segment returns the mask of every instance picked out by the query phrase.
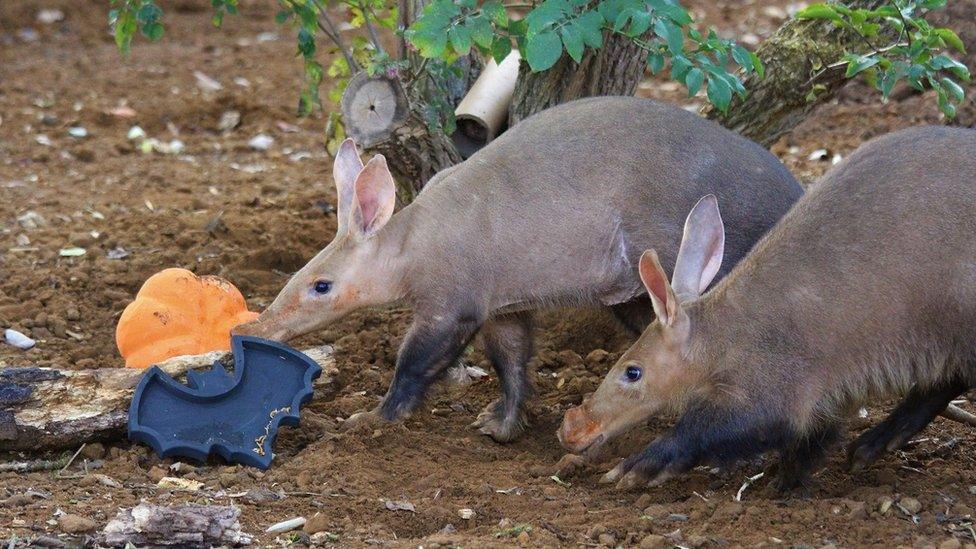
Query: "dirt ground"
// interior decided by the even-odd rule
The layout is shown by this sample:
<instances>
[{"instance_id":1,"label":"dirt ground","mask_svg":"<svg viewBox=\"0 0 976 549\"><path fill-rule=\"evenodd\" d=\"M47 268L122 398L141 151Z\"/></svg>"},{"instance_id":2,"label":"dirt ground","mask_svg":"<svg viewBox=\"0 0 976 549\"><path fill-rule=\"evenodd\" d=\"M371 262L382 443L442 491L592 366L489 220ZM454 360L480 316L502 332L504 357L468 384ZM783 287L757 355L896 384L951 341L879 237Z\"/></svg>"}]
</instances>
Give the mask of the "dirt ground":
<instances>
[{"instance_id":1,"label":"dirt ground","mask_svg":"<svg viewBox=\"0 0 976 549\"><path fill-rule=\"evenodd\" d=\"M976 505L976 432L940 419L907 447L855 476L847 472L837 451L807 497L781 498L760 478L734 501L744 479L763 471L765 461L722 472L701 469L660 489L621 493L597 483L600 473L668 425L666 418L614 445L603 463L557 481L551 478L553 464L563 455L554 434L563 411L593 389L629 340L605 314L552 312L542 318L533 366L537 396L532 429L518 442L500 446L466 427L498 391L493 375L465 387L440 386L407 423L365 432L339 433L339 419L374 405L387 388L409 310L363 311L300 343L334 343L342 388L334 399L316 399L302 410L302 427L281 430L274 465L266 472L214 463L178 467L128 443L89 447L61 479L50 473L0 473L0 537L16 546L46 534L70 543L86 539L57 520L65 513L91 518L98 530L120 510L141 502L237 504L243 529L266 546L310 542L303 534L263 535L268 525L296 516L312 517L328 545L446 546L560 545L687 546L937 546L947 549L976 541L971 519ZM330 160L322 142L323 115L299 121L293 116L301 83L292 30L274 24L274 2L241 1L241 16L227 18L222 31L210 27L207 1L165 1L167 34L158 45L137 40L129 57L119 56L106 27L107 3L93 0L0 1L0 327L14 327L40 340L36 348L25 352L0 344L0 366L40 365L79 369L122 366L114 344L114 322L145 279L162 268L176 266L228 278L244 292L255 311L268 304L290 274L330 240L335 228ZM911 95L884 105L861 85L854 85L773 148L806 183L869 137L914 124L943 123L931 97ZM708 24L751 42L779 26L790 2L716 2L689 2ZM182 154L142 153L126 136L134 124L162 142L181 140ZM674 84L648 79L638 94L692 104ZM154 484L165 473L202 481L201 492L169 492ZM247 142L262 132L275 140L267 151L254 151ZM220 131L219 120L229 110L241 114L238 127ZM63 21L39 23L39 10L57 8L65 14ZM218 80L220 90L202 91L194 71ZM973 2L964 2L970 13L964 38L974 43ZM853 433L882 418L883 406L853 427ZM464 360L490 370L477 347ZM411 503L415 511L387 510L386 501ZM84 247L82 257L61 257L60 249ZM83 138L68 134L77 126L87 130ZM961 110L972 126L973 107Z\"/></svg>"}]
</instances>

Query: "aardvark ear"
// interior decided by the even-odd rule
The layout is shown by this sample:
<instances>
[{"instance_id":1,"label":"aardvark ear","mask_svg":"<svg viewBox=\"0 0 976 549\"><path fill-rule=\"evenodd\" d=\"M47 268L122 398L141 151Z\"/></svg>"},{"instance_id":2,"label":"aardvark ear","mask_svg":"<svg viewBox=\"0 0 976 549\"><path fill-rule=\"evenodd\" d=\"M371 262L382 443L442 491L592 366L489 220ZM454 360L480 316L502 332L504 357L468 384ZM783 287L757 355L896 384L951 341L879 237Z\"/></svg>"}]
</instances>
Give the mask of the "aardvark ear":
<instances>
[{"instance_id":1,"label":"aardvark ear","mask_svg":"<svg viewBox=\"0 0 976 549\"><path fill-rule=\"evenodd\" d=\"M333 169L333 176L337 191L337 217L340 228L344 227L349 214L355 190L355 183L358 176L364 167L357 151L354 139L347 139L342 142L336 154Z\"/></svg>"},{"instance_id":2,"label":"aardvark ear","mask_svg":"<svg viewBox=\"0 0 976 549\"><path fill-rule=\"evenodd\" d=\"M350 213L349 222L351 230L364 236L370 236L383 227L393 214L395 203L395 185L384 155L375 155L366 165L360 173L356 180L352 207Z\"/></svg>"},{"instance_id":3,"label":"aardvark ear","mask_svg":"<svg viewBox=\"0 0 976 549\"><path fill-rule=\"evenodd\" d=\"M710 194L702 198L693 208L686 219L681 243L675 265L672 281L674 291L682 301L696 298L703 293L720 269L724 251L724 229L716 197Z\"/></svg>"},{"instance_id":4,"label":"aardvark ear","mask_svg":"<svg viewBox=\"0 0 976 549\"><path fill-rule=\"evenodd\" d=\"M671 326L677 317L678 309L677 299L664 271L660 264L656 251L652 249L644 252L639 261L639 275L646 288L651 299L654 311L657 318L662 325Z\"/></svg>"}]
</instances>

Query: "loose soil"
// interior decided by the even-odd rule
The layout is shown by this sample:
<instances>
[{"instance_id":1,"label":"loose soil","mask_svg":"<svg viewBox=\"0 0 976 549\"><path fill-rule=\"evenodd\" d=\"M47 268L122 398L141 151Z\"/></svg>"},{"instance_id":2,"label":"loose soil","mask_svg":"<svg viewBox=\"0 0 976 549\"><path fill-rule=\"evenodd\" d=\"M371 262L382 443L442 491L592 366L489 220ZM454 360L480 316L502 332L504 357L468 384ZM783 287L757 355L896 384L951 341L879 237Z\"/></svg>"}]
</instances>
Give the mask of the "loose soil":
<instances>
[{"instance_id":1,"label":"loose soil","mask_svg":"<svg viewBox=\"0 0 976 549\"><path fill-rule=\"evenodd\" d=\"M0 539L30 540L44 534L75 540L56 519L64 512L92 518L99 529L121 509L144 500L165 505L189 501L240 506L242 527L262 545L309 541L308 536L262 534L268 525L295 516L313 517L334 545L445 546L666 545L925 546L958 547L976 540L970 519L976 505L976 433L940 418L907 447L858 475L848 473L836 451L809 494L782 498L760 478L734 501L743 481L768 465L760 460L729 471L698 470L660 489L622 493L597 483L600 473L668 426L666 417L614 445L602 463L555 479L550 476L562 453L554 434L563 411L593 389L630 340L605 313L554 311L542 316L532 368L537 391L532 428L520 441L500 446L466 427L498 391L493 375L463 387L442 384L405 424L343 434L339 419L374 405L386 389L410 311L391 309L359 313L296 344L334 344L342 389L333 399L316 399L302 410L302 427L281 431L274 466L267 472L215 463L178 466L128 443L89 446L64 475L0 473ZM161 268L176 266L225 277L242 289L255 311L268 304L288 276L329 241L335 230L330 161L322 141L323 115L298 121L293 115L301 83L292 30L274 25L274 2L241 1L241 15L228 17L221 31L210 27L207 1L164 2L168 33L157 45L137 39L130 56L120 57L105 26L107 3L91 0L0 2L0 327L14 327L40 340L36 348L25 352L0 344L0 367L35 365L80 369L122 366L114 344L114 323L143 281ZM867 138L914 124L942 123L931 96L910 94L882 106L869 89L856 83L772 149L807 183ZM762 38L781 24L789 2L710 2L690 1L700 18L731 36ZM183 154L141 153L125 135L134 124L161 141L182 140ZM638 94L695 105L672 83L649 78ZM169 492L154 485L163 472L204 482L200 492ZM36 21L40 9L62 9L65 19L49 25ZM251 150L247 141L261 132L275 138L268 151ZM218 122L227 110L241 113L238 127L220 131ZM221 90L202 91L193 71L218 79ZM882 418L887 405L872 408L853 433ZM969 10L964 39L974 43L972 2L961 2ZM464 361L491 370L477 346ZM416 511L387 510L385 501L411 502ZM17 220L30 210L42 217L36 228ZM59 250L77 246L87 250L82 257L60 257ZM135 111L130 119L110 112L124 105ZM70 137L71 127L85 127L87 137ZM962 122L972 125L973 107L965 107ZM96 473L115 479L117 487L103 485Z\"/></svg>"}]
</instances>

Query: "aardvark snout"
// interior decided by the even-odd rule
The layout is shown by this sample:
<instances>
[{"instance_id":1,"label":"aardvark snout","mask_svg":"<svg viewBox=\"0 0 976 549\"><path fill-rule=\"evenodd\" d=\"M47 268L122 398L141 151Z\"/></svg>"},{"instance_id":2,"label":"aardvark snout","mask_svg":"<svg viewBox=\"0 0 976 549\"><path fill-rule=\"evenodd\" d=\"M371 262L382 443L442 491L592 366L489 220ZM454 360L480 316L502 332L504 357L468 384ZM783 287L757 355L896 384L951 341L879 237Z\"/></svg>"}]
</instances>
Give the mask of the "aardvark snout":
<instances>
[{"instance_id":1,"label":"aardvark snout","mask_svg":"<svg viewBox=\"0 0 976 549\"><path fill-rule=\"evenodd\" d=\"M278 341L285 341L287 334L285 330L278 328L273 322L264 321L259 317L258 319L232 328L231 334L237 336L249 336Z\"/></svg>"},{"instance_id":2,"label":"aardvark snout","mask_svg":"<svg viewBox=\"0 0 976 549\"><path fill-rule=\"evenodd\" d=\"M604 437L600 422L592 418L586 402L578 406L567 410L560 428L557 432L557 436L562 445L569 451L577 454L602 441Z\"/></svg>"}]
</instances>

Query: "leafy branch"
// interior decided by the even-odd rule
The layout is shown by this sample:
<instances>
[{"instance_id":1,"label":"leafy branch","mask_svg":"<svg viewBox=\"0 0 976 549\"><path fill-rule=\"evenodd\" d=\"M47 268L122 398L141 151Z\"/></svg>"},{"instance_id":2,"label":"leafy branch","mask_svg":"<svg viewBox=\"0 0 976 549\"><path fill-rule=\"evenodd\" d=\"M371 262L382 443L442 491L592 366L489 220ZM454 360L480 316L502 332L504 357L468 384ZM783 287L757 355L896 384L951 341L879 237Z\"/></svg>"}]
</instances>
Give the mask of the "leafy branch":
<instances>
[{"instance_id":1,"label":"leafy branch","mask_svg":"<svg viewBox=\"0 0 976 549\"><path fill-rule=\"evenodd\" d=\"M799 19L826 20L837 26L857 33L866 45L866 53L846 53L841 61L827 68L846 67L845 77L850 78L861 74L887 101L896 83L903 81L916 90L924 91L927 86L936 92L939 107L948 119L956 115L956 105L965 100L965 91L957 81L971 82L970 69L950 55L950 50L965 54L964 44L952 29L932 27L923 17L926 12L946 6L947 0L893 0L877 9L852 9L840 3L814 3L796 14ZM895 43L878 43L885 30L892 30L897 36Z\"/></svg>"},{"instance_id":2,"label":"leafy branch","mask_svg":"<svg viewBox=\"0 0 976 549\"><path fill-rule=\"evenodd\" d=\"M468 53L472 48L500 62L515 46L534 72L544 71L555 65L565 52L575 62L580 63L587 48L595 50L603 47L604 33L614 33L629 38L645 52L647 66L655 74L670 64L670 77L684 85L693 96L704 86L709 100L721 110L727 110L733 93L744 95L745 90L738 76L726 69L737 64L745 73L756 72L761 76L764 68L755 55L731 40L719 38L713 29L703 33L694 28L692 17L676 0L545 0L538 4L521 20L510 20L503 4L495 0L489 0L478 6L476 0L433 0L404 36L425 58L436 58L448 62Z\"/></svg>"}]
</instances>

